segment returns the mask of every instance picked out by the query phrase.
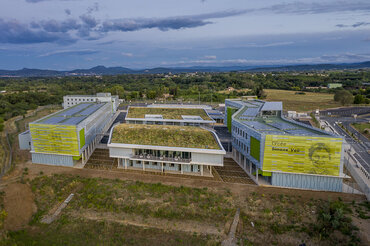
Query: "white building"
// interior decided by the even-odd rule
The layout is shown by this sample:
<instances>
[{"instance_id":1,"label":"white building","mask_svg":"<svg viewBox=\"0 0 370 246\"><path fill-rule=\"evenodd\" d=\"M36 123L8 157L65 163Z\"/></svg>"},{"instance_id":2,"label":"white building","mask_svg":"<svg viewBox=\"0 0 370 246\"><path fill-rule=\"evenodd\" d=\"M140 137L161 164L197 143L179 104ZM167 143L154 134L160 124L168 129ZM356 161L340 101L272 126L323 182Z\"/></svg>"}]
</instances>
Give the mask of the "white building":
<instances>
[{"instance_id":1,"label":"white building","mask_svg":"<svg viewBox=\"0 0 370 246\"><path fill-rule=\"evenodd\" d=\"M114 126L111 130L108 145L111 158L118 158L118 168L131 169L171 173L196 175L203 176L212 176L212 166L223 166L223 158L226 153L221 144L217 136L214 132L199 127L183 126L179 126L131 124L121 124Z\"/></svg>"},{"instance_id":2,"label":"white building","mask_svg":"<svg viewBox=\"0 0 370 246\"><path fill-rule=\"evenodd\" d=\"M119 98L117 95L113 96L109 93L98 93L95 95L67 95L63 97L63 105L64 109L71 107L80 103L89 102L107 102L111 103L113 112L117 111L119 104Z\"/></svg>"}]
</instances>

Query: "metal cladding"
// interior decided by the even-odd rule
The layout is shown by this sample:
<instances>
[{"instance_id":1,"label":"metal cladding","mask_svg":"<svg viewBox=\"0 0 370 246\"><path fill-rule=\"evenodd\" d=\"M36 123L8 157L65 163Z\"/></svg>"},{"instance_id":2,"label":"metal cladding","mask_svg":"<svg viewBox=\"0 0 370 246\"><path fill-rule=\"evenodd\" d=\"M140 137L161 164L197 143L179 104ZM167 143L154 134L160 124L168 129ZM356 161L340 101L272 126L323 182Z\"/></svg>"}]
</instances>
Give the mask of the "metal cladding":
<instances>
[{"instance_id":1,"label":"metal cladding","mask_svg":"<svg viewBox=\"0 0 370 246\"><path fill-rule=\"evenodd\" d=\"M76 126L64 125L35 124L30 124L30 130L32 137L34 151L40 153L44 153L61 154L68 155L79 156L79 147Z\"/></svg>"}]
</instances>

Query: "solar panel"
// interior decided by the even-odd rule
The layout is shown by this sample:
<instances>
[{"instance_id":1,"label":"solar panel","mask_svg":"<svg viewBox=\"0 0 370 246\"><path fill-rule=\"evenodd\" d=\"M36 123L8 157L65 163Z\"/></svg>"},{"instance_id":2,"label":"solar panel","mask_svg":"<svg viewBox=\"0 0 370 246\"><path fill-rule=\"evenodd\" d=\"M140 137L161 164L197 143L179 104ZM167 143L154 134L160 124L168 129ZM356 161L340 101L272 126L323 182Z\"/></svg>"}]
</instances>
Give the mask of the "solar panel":
<instances>
[{"instance_id":1,"label":"solar panel","mask_svg":"<svg viewBox=\"0 0 370 246\"><path fill-rule=\"evenodd\" d=\"M86 116L77 116L79 117L75 117L69 118L66 120L62 122L65 125L76 125L80 122L86 118Z\"/></svg>"},{"instance_id":2,"label":"solar panel","mask_svg":"<svg viewBox=\"0 0 370 246\"><path fill-rule=\"evenodd\" d=\"M89 105L91 104L82 103L84 104L79 104L74 107L73 107L62 112L57 115L64 116L71 116L77 113L82 110Z\"/></svg>"},{"instance_id":3,"label":"solar panel","mask_svg":"<svg viewBox=\"0 0 370 246\"><path fill-rule=\"evenodd\" d=\"M56 124L63 120L65 118L61 117L54 116L49 118L48 118L42 121L42 123L49 124Z\"/></svg>"},{"instance_id":4,"label":"solar panel","mask_svg":"<svg viewBox=\"0 0 370 246\"><path fill-rule=\"evenodd\" d=\"M313 133L309 131L302 129L294 129L293 130L289 130L285 131L287 132L294 135L313 135Z\"/></svg>"},{"instance_id":5,"label":"solar panel","mask_svg":"<svg viewBox=\"0 0 370 246\"><path fill-rule=\"evenodd\" d=\"M248 109L244 111L242 115L243 116L250 116L254 117L258 115L259 111L259 108L246 108Z\"/></svg>"},{"instance_id":6,"label":"solar panel","mask_svg":"<svg viewBox=\"0 0 370 246\"><path fill-rule=\"evenodd\" d=\"M263 123L261 123L257 121L245 121L247 122L243 122L247 125L255 129L260 130L274 130L274 129Z\"/></svg>"},{"instance_id":7,"label":"solar panel","mask_svg":"<svg viewBox=\"0 0 370 246\"><path fill-rule=\"evenodd\" d=\"M89 115L93 113L99 109L103 104L97 104L93 105L78 113L81 115Z\"/></svg>"},{"instance_id":8,"label":"solar panel","mask_svg":"<svg viewBox=\"0 0 370 246\"><path fill-rule=\"evenodd\" d=\"M279 129L282 130L296 129L297 127L295 125L283 122L271 122L273 123L268 123L269 125L274 126L274 127Z\"/></svg>"}]
</instances>

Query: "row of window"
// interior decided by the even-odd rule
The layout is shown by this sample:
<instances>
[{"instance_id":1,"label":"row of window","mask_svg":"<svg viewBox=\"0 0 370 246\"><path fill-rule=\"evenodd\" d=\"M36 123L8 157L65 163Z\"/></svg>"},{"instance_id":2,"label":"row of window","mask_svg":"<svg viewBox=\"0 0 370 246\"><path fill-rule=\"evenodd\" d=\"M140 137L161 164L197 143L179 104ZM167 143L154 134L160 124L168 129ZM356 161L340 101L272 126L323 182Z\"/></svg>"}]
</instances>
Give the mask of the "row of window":
<instances>
[{"instance_id":1,"label":"row of window","mask_svg":"<svg viewBox=\"0 0 370 246\"><path fill-rule=\"evenodd\" d=\"M172 151L157 150L143 149L135 149L135 155L141 155L144 157L148 156L151 157L157 157L172 158L191 159L191 152Z\"/></svg>"},{"instance_id":2,"label":"row of window","mask_svg":"<svg viewBox=\"0 0 370 246\"><path fill-rule=\"evenodd\" d=\"M246 151L247 154L249 154L249 147L238 139L237 138L233 138L233 141L235 145L239 146L239 148L245 151Z\"/></svg>"},{"instance_id":3,"label":"row of window","mask_svg":"<svg viewBox=\"0 0 370 246\"><path fill-rule=\"evenodd\" d=\"M74 98L69 99L71 98L67 98L66 101L86 101L87 102L91 101L91 102L95 101L95 99L83 98L82 99L80 98L77 100L77 98L73 99Z\"/></svg>"},{"instance_id":4,"label":"row of window","mask_svg":"<svg viewBox=\"0 0 370 246\"><path fill-rule=\"evenodd\" d=\"M236 134L237 134L242 137L246 139L247 139L248 135L246 132L247 131L244 131L233 125L232 127L232 131Z\"/></svg>"},{"instance_id":5,"label":"row of window","mask_svg":"<svg viewBox=\"0 0 370 246\"><path fill-rule=\"evenodd\" d=\"M153 166L158 166L162 164L159 162L151 162L151 163L143 161L137 161L129 160L129 164L128 165L132 167L134 166L134 161L136 164L137 165L142 165L144 163L145 166L149 166L150 163ZM196 165L196 168L194 165L190 165L190 171L193 172L200 172L200 166L198 165ZM165 168L166 166L174 168L175 166L175 164L171 163L163 163L163 167ZM178 170L179 171L181 171L181 165L176 164Z\"/></svg>"}]
</instances>

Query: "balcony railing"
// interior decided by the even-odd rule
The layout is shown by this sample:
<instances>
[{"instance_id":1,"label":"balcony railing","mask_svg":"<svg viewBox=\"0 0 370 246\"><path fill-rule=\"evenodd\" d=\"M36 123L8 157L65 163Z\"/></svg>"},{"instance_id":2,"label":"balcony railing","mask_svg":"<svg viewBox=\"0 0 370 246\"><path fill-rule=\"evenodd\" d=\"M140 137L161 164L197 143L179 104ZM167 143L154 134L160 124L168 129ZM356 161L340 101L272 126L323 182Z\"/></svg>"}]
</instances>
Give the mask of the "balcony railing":
<instances>
[{"instance_id":1,"label":"balcony railing","mask_svg":"<svg viewBox=\"0 0 370 246\"><path fill-rule=\"evenodd\" d=\"M144 155L134 155L130 158L133 159L137 159L149 161L167 162L172 162L177 163L175 162L182 163L190 163L191 161L191 159L188 159L176 157L159 157L147 154L142 154Z\"/></svg>"}]
</instances>

